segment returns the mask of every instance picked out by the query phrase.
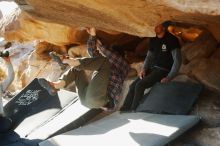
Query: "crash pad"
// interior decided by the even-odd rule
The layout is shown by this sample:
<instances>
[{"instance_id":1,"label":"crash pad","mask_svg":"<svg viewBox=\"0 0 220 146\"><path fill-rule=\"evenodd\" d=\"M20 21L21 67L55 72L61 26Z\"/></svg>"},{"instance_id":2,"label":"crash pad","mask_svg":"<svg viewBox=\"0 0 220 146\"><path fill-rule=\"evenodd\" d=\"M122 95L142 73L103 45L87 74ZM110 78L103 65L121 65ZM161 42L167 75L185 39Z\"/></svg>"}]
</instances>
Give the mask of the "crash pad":
<instances>
[{"instance_id":1,"label":"crash pad","mask_svg":"<svg viewBox=\"0 0 220 146\"><path fill-rule=\"evenodd\" d=\"M158 83L153 86L150 91L150 93L144 96L144 99L141 104L137 107L136 111L141 112L153 113L166 114L178 114L185 115L189 113L194 103L199 96L202 90L202 85L195 83L171 81L173 82L163 83Z\"/></svg>"},{"instance_id":2,"label":"crash pad","mask_svg":"<svg viewBox=\"0 0 220 146\"><path fill-rule=\"evenodd\" d=\"M39 146L71 146L75 145L88 146L113 146L111 145L120 146L163 146L170 142L191 128L200 121L199 117L191 115L190 116L182 115L167 115L144 113L139 112L135 113L124 113L116 112L102 119L88 125L82 127L59 135L51 138L40 143Z\"/></svg>"},{"instance_id":3,"label":"crash pad","mask_svg":"<svg viewBox=\"0 0 220 146\"><path fill-rule=\"evenodd\" d=\"M6 117L9 117L12 121L12 126L15 131L16 132L21 136L23 137L29 133L34 129L38 127L63 110L63 108L70 104L71 102L75 102L78 98L77 94L69 91L63 90L58 91L57 95L53 96L52 96L43 88L39 85L38 80L39 79L34 79L30 84L26 86L23 90L10 100L4 107L4 109Z\"/></svg>"},{"instance_id":4,"label":"crash pad","mask_svg":"<svg viewBox=\"0 0 220 146\"><path fill-rule=\"evenodd\" d=\"M64 90L59 90L56 96L52 96L48 94L46 90L39 85L37 79L34 79L30 84L26 86L23 90L9 101L5 106L5 112L7 117L11 118L13 122L12 126L13 135L10 130L3 135L0 135L7 138L1 138L0 141L2 144L0 146L17 145L22 145L35 146L38 142L46 139L54 135L60 134L70 130L72 130L84 125L85 124L103 110L99 109L90 109L82 105L78 97L77 93ZM12 140L15 139L15 135L17 140Z\"/></svg>"}]
</instances>

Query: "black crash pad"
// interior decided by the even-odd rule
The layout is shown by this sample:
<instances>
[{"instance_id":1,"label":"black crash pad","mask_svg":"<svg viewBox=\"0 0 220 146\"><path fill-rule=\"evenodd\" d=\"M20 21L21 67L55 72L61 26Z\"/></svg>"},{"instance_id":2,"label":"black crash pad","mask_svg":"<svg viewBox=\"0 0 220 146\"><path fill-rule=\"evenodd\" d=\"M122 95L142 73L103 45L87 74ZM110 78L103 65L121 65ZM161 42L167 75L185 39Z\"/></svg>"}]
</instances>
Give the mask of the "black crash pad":
<instances>
[{"instance_id":1,"label":"black crash pad","mask_svg":"<svg viewBox=\"0 0 220 146\"><path fill-rule=\"evenodd\" d=\"M71 92L64 90L60 90L56 96L52 96L48 94L48 93L45 89L40 86L37 79L34 79L31 83L24 88L21 92L14 97L4 106L5 114L8 117L12 119L13 124L13 129L20 135L24 136L29 133L34 129L37 128L52 117L58 113L71 102L75 102L78 98L76 93Z\"/></svg>"},{"instance_id":2,"label":"black crash pad","mask_svg":"<svg viewBox=\"0 0 220 146\"><path fill-rule=\"evenodd\" d=\"M153 113L166 114L182 114L180 115L188 114L194 103L197 98L202 90L202 86L198 84L185 82L180 82L172 81L174 82L169 82L164 84L158 83L153 86L149 94L145 95L144 98L145 98L143 102L138 106L136 111L143 112Z\"/></svg>"}]
</instances>

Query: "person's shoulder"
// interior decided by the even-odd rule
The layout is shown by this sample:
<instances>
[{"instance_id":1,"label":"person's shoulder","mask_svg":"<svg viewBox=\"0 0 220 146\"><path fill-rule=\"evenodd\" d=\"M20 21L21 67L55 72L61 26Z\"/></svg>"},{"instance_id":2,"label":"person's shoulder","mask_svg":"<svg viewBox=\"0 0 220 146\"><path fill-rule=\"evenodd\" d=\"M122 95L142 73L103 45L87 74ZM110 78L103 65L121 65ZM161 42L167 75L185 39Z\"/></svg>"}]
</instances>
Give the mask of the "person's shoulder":
<instances>
[{"instance_id":1,"label":"person's shoulder","mask_svg":"<svg viewBox=\"0 0 220 146\"><path fill-rule=\"evenodd\" d=\"M156 37L151 37L150 39L150 43L152 43L158 40L158 38Z\"/></svg>"},{"instance_id":2,"label":"person's shoulder","mask_svg":"<svg viewBox=\"0 0 220 146\"><path fill-rule=\"evenodd\" d=\"M173 49L180 48L180 44L178 38L174 35L170 33L169 33L167 38L168 40L168 45L169 43L172 47L171 48Z\"/></svg>"},{"instance_id":3,"label":"person's shoulder","mask_svg":"<svg viewBox=\"0 0 220 146\"><path fill-rule=\"evenodd\" d=\"M178 41L178 38L174 35L169 32L167 32L167 35L168 39Z\"/></svg>"}]
</instances>

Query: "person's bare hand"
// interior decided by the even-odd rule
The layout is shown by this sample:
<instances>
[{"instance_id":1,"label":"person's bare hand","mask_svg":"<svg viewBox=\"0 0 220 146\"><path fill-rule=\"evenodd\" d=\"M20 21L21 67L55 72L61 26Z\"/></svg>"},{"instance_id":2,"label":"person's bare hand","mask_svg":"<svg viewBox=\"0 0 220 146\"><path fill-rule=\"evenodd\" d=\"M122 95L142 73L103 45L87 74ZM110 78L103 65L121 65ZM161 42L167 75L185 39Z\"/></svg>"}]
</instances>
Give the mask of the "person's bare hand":
<instances>
[{"instance_id":1,"label":"person's bare hand","mask_svg":"<svg viewBox=\"0 0 220 146\"><path fill-rule=\"evenodd\" d=\"M142 79L143 79L146 74L146 71L143 69L142 69L139 74L139 78Z\"/></svg>"},{"instance_id":2,"label":"person's bare hand","mask_svg":"<svg viewBox=\"0 0 220 146\"><path fill-rule=\"evenodd\" d=\"M166 83L170 81L171 80L167 77L163 77L165 78L162 78L160 82L162 83Z\"/></svg>"},{"instance_id":3,"label":"person's bare hand","mask_svg":"<svg viewBox=\"0 0 220 146\"><path fill-rule=\"evenodd\" d=\"M96 36L96 29L93 27L89 28L86 29L88 33L92 36Z\"/></svg>"}]
</instances>

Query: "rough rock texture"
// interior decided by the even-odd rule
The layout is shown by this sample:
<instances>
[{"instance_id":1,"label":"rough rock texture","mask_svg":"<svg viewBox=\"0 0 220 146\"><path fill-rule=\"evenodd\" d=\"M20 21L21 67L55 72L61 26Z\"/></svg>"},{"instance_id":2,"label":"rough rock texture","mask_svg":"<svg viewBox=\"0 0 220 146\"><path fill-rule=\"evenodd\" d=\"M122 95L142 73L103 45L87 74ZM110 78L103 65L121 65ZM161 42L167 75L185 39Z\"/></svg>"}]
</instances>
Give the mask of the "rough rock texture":
<instances>
[{"instance_id":1,"label":"rough rock texture","mask_svg":"<svg viewBox=\"0 0 220 146\"><path fill-rule=\"evenodd\" d=\"M62 46L63 45L65 45L73 43L78 44L85 43L86 39L87 39L88 35L84 29L84 31L76 29L76 28L73 24L71 27L63 25L53 23L45 22L38 20L34 19L24 12L20 12L20 10L18 10L13 13L0 21L0 27L1 33L5 38L6 40L11 41L16 40L21 42L25 41L29 41L36 40L36 39L45 41Z\"/></svg>"},{"instance_id":2,"label":"rough rock texture","mask_svg":"<svg viewBox=\"0 0 220 146\"><path fill-rule=\"evenodd\" d=\"M201 82L208 87L212 89L214 89L220 92L220 58L211 58L209 59L205 59L201 60L199 64L193 69L192 74Z\"/></svg>"},{"instance_id":3,"label":"rough rock texture","mask_svg":"<svg viewBox=\"0 0 220 146\"><path fill-rule=\"evenodd\" d=\"M187 61L192 60L199 57L207 58L211 56L216 49L217 45L217 41L216 40L212 35L211 33L204 30L204 32L193 42L186 43L181 49L182 49L182 54L185 58Z\"/></svg>"},{"instance_id":4,"label":"rough rock texture","mask_svg":"<svg viewBox=\"0 0 220 146\"><path fill-rule=\"evenodd\" d=\"M183 63L181 67L180 72L181 74L185 74L195 78L209 88L217 91L220 92L220 50L218 47L218 43L213 36L209 33L205 31L193 42L190 42L185 44L182 48Z\"/></svg>"},{"instance_id":5,"label":"rough rock texture","mask_svg":"<svg viewBox=\"0 0 220 146\"><path fill-rule=\"evenodd\" d=\"M60 76L62 72L62 71L57 63L51 60L40 59L39 55L35 51L29 56L26 70L24 70L24 72L21 77L22 85L23 87L31 82L34 78L41 77L45 78L51 81L57 81L57 80Z\"/></svg>"},{"instance_id":6,"label":"rough rock texture","mask_svg":"<svg viewBox=\"0 0 220 146\"><path fill-rule=\"evenodd\" d=\"M154 36L154 26L159 23L166 20L172 20L180 22L184 22L204 26L212 32L216 38L220 39L220 32L218 28L220 24L220 10L218 9L220 5L220 1L206 0L201 1L187 0L172 1L166 0L135 0L131 1L123 0L116 0L112 1L106 0L62 0L63 1L55 0L48 0L46 5L44 0L26 0L26 6L23 1L17 0L17 3L21 2L21 8L36 18L44 20L50 22L54 22L71 26L75 25L78 26L94 26L102 30L107 30L105 29L132 34L138 36Z\"/></svg>"},{"instance_id":7,"label":"rough rock texture","mask_svg":"<svg viewBox=\"0 0 220 146\"><path fill-rule=\"evenodd\" d=\"M42 60L49 60L52 58L49 56L49 52L56 52L60 54L67 54L67 49L66 47L62 47L51 44L47 42L44 41L42 42L37 43L36 48L35 46L36 52L37 55L38 53L37 59Z\"/></svg>"}]
</instances>

